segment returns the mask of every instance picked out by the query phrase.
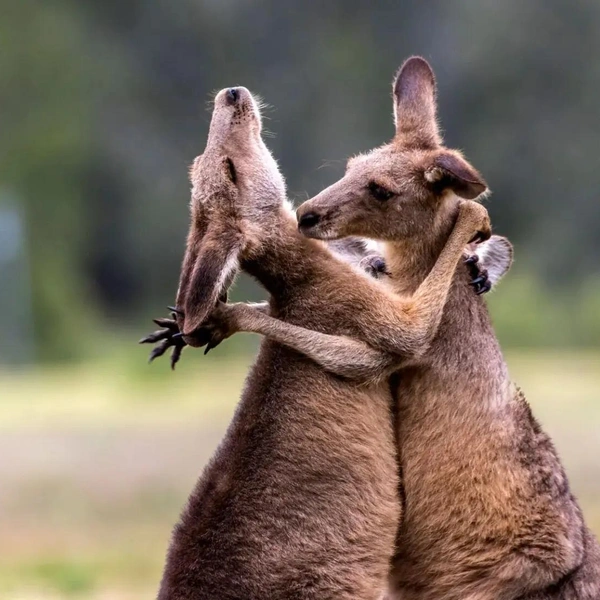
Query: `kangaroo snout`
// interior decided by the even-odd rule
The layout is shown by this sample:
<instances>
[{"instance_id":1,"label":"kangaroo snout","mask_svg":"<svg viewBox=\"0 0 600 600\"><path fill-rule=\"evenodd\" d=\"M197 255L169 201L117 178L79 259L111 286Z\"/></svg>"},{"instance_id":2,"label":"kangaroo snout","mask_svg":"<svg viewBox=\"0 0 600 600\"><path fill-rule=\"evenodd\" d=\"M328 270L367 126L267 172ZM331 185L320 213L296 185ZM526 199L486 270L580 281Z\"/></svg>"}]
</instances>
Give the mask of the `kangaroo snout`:
<instances>
[{"instance_id":1,"label":"kangaroo snout","mask_svg":"<svg viewBox=\"0 0 600 600\"><path fill-rule=\"evenodd\" d=\"M228 106L240 106L247 103L252 103L252 96L248 89L242 86L237 86L235 87L225 88L218 93L215 99L215 105L224 104Z\"/></svg>"},{"instance_id":2,"label":"kangaroo snout","mask_svg":"<svg viewBox=\"0 0 600 600\"><path fill-rule=\"evenodd\" d=\"M340 207L332 204L329 197L320 194L305 202L297 208L296 215L298 226L298 230L306 237L323 240L332 240L339 239Z\"/></svg>"},{"instance_id":3,"label":"kangaroo snout","mask_svg":"<svg viewBox=\"0 0 600 600\"><path fill-rule=\"evenodd\" d=\"M324 206L315 206L315 198L304 203L297 209L296 214L298 225L298 230L306 237L325 240L336 239L337 237L335 229L331 225L332 210L328 207Z\"/></svg>"},{"instance_id":4,"label":"kangaroo snout","mask_svg":"<svg viewBox=\"0 0 600 600\"><path fill-rule=\"evenodd\" d=\"M229 88L226 92L225 97L228 104L232 105L236 103L240 96L240 92L239 92L238 88Z\"/></svg>"},{"instance_id":5,"label":"kangaroo snout","mask_svg":"<svg viewBox=\"0 0 600 600\"><path fill-rule=\"evenodd\" d=\"M310 229L316 225L317 225L320 220L320 216L314 212L307 212L301 215L297 211L298 228L304 231Z\"/></svg>"}]
</instances>

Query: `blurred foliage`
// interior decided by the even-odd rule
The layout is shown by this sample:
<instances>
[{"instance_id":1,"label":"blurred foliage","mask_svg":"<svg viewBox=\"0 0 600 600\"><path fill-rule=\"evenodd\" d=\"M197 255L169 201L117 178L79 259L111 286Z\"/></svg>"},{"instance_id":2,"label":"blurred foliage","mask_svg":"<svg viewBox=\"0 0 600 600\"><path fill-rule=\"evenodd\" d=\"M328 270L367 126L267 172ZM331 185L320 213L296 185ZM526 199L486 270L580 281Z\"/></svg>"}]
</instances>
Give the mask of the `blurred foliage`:
<instances>
[{"instance_id":1,"label":"blurred foliage","mask_svg":"<svg viewBox=\"0 0 600 600\"><path fill-rule=\"evenodd\" d=\"M368 2L364 0L331 0L327 3L232 0L91 0L0 0L0 300L0 364L78 360L80 364L0 369L0 454L11 458L0 462L0 597L26 599L134 599L155 595L170 531L202 465L207 462L230 420L258 338L238 335L206 357L187 350L174 376L165 360L146 366L147 348L133 344L174 298L188 223L188 166L205 145L212 92L228 85L245 85L265 98L269 143L287 178L290 195L298 204L341 176L346 158L392 137L390 84L394 71L408 55L421 54L430 60L438 76L440 113L448 145L461 148L485 176L495 193L487 203L496 231L509 236L515 245L516 265L488 300L503 345L544 349L507 353L512 376L526 390L535 412L555 440L592 529L600 533L600 482L597 473L600 372L598 351L570 351L575 346L600 347L600 169L595 151L600 134L597 101L600 91L600 3L595 0L503 0ZM265 295L247 277L241 277L233 299L256 299Z\"/></svg>"},{"instance_id":2,"label":"blurred foliage","mask_svg":"<svg viewBox=\"0 0 600 600\"><path fill-rule=\"evenodd\" d=\"M287 176L291 196L301 201L341 176L347 156L386 141L392 133L389 83L398 65L410 54L421 53L431 61L439 79L440 116L449 146L462 148L486 177L495 193L488 204L496 230L515 242L517 263L492 302L503 341L520 345L598 345L600 341L600 223L598 201L600 178L596 148L600 134L597 101L600 91L600 2L587 0L567 4L564 0L475 0L386 3L346 0L318 3L234 0L141 1L1 0L3 17L0 21L0 97L2 105L0 148L0 203L9 189L25 218L27 271L22 277L31 288L31 316L23 316L26 302L16 300L10 315L0 295L0 308L7 320L32 319L37 359L73 359L87 352L89 338L100 329L116 330L132 322L144 330L143 318L160 313L175 293L188 219L187 166L203 148L210 113L204 109L212 90L241 83L262 95L269 104L267 127L278 136L268 141ZM238 296L247 297L250 291L244 282Z\"/></svg>"},{"instance_id":3,"label":"blurred foliage","mask_svg":"<svg viewBox=\"0 0 600 600\"><path fill-rule=\"evenodd\" d=\"M104 359L83 365L46 366L35 369L0 371L0 455L11 458L0 462L0 532L0 599L5 600L133 600L156 597L171 529L203 465L208 461L232 417L249 364L248 354L233 358L224 345L207 356L187 350L174 375L164 359L151 366L143 365L141 348L126 358L127 346L113 341ZM508 365L516 382L523 387L535 413L554 440L591 529L600 534L600 479L598 473L600 402L599 352L538 350L507 352Z\"/></svg>"}]
</instances>

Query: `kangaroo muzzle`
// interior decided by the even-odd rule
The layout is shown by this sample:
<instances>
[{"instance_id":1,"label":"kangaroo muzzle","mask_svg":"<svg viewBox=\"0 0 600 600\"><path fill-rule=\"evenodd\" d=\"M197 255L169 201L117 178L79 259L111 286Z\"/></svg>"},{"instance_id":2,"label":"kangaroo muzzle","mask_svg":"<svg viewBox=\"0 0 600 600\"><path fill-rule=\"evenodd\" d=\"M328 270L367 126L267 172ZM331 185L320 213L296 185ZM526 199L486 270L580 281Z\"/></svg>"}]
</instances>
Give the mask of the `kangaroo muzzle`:
<instances>
[{"instance_id":1,"label":"kangaroo muzzle","mask_svg":"<svg viewBox=\"0 0 600 600\"><path fill-rule=\"evenodd\" d=\"M313 212L308 212L301 216L297 214L298 226L301 231L305 231L309 230L318 224L320 220L320 216Z\"/></svg>"},{"instance_id":2,"label":"kangaroo muzzle","mask_svg":"<svg viewBox=\"0 0 600 600\"><path fill-rule=\"evenodd\" d=\"M306 237L318 239L337 239L337 229L331 220L335 220L336 213L338 212L337 207L321 206L316 206L314 199L304 202L297 210L296 214L298 225L298 230Z\"/></svg>"}]
</instances>

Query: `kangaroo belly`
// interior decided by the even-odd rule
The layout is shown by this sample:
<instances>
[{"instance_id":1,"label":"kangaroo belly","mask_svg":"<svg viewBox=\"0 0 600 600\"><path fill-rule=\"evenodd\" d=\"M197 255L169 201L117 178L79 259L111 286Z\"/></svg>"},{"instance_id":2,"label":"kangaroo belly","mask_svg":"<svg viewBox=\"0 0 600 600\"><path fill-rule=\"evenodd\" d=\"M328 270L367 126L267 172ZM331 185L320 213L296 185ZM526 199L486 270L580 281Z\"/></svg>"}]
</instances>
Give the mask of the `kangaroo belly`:
<instances>
[{"instance_id":1,"label":"kangaroo belly","mask_svg":"<svg viewBox=\"0 0 600 600\"><path fill-rule=\"evenodd\" d=\"M404 518L399 531L398 548L392 575L392 587L400 593L400 598L471 599L515 599L534 590L542 590L558 580L580 564L583 554L583 526L579 509L568 488L566 477L551 443L534 419L522 395L508 383L488 384L466 376L429 371L411 373L403 378L397 422L402 471L406 497Z\"/></svg>"},{"instance_id":2,"label":"kangaroo belly","mask_svg":"<svg viewBox=\"0 0 600 600\"><path fill-rule=\"evenodd\" d=\"M174 533L163 586L172 597L201 598L379 598L387 580L400 514L395 439L390 411L390 396L385 386L362 389L333 379L303 357L265 341L257 363L250 373L238 411L221 446L199 482Z\"/></svg>"}]
</instances>

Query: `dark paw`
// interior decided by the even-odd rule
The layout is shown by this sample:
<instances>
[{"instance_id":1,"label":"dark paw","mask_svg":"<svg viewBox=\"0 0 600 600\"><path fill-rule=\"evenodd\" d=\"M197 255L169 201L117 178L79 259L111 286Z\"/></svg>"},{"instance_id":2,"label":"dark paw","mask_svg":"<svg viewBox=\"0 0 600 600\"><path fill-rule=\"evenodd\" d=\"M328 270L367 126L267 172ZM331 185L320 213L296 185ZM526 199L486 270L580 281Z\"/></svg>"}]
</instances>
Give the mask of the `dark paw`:
<instances>
[{"instance_id":1,"label":"dark paw","mask_svg":"<svg viewBox=\"0 0 600 600\"><path fill-rule=\"evenodd\" d=\"M183 314L181 311L169 306L173 311L171 314L172 318L164 318L152 319L156 324L162 328L141 339L138 343L147 343L156 344L149 356L149 362L163 355L169 348L173 348L170 359L171 367L174 371L176 363L179 361L183 349L187 344L184 340L176 320L177 316Z\"/></svg>"},{"instance_id":2,"label":"dark paw","mask_svg":"<svg viewBox=\"0 0 600 600\"><path fill-rule=\"evenodd\" d=\"M474 243L477 244L487 241L491 236L491 230L484 230L482 231L478 231L468 243L470 244Z\"/></svg>"},{"instance_id":3,"label":"dark paw","mask_svg":"<svg viewBox=\"0 0 600 600\"><path fill-rule=\"evenodd\" d=\"M391 274L387 271L387 267L383 257L379 255L371 255L373 256L368 256L362 259L359 264L360 267L371 276L375 278L379 278L383 276L388 276Z\"/></svg>"},{"instance_id":4,"label":"dark paw","mask_svg":"<svg viewBox=\"0 0 600 600\"><path fill-rule=\"evenodd\" d=\"M167 307L172 311L171 318L165 318L153 319L154 322L162 328L141 339L138 343L147 343L156 344L149 357L149 362L163 355L169 348L173 348L171 355L171 367L174 371L176 364L179 360L184 347L188 346L197 347L205 347L204 355L220 344L227 336L226 331L217 320L209 318L205 324L193 332L184 337L177 322L177 317L182 317L184 312L174 307Z\"/></svg>"},{"instance_id":5,"label":"dark paw","mask_svg":"<svg viewBox=\"0 0 600 600\"><path fill-rule=\"evenodd\" d=\"M221 325L218 321L214 321L210 317L200 329L194 332L194 346L200 347L205 346L204 355L217 346L228 337L226 330Z\"/></svg>"},{"instance_id":6,"label":"dark paw","mask_svg":"<svg viewBox=\"0 0 600 600\"><path fill-rule=\"evenodd\" d=\"M486 269L480 269L478 263L479 259L477 255L472 255L463 260L468 267L471 278L470 285L472 285L476 294L479 295L486 293L491 289L492 285L488 277L488 273Z\"/></svg>"}]
</instances>

